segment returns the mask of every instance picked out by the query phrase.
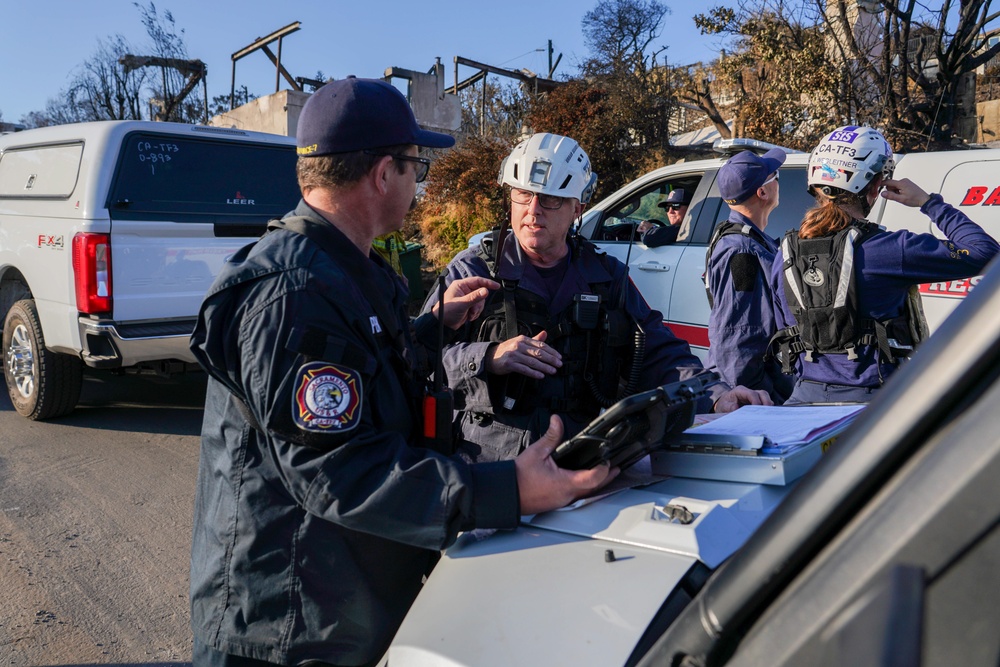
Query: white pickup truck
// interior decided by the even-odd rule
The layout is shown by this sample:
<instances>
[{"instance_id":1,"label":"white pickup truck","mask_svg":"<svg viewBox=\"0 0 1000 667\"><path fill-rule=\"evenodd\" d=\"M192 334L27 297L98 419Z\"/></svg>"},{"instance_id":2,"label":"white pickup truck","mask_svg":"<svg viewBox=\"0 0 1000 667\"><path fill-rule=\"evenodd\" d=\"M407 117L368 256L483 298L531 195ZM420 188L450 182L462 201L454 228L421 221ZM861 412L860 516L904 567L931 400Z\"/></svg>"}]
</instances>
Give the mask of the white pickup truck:
<instances>
[{"instance_id":1,"label":"white pickup truck","mask_svg":"<svg viewBox=\"0 0 1000 667\"><path fill-rule=\"evenodd\" d=\"M195 363L187 345L202 298L227 257L264 231L267 220L292 210L298 199L293 138L238 130L169 123L112 121L47 127L0 136L0 315L3 319L4 377L15 410L33 420L51 418L71 412L79 400L84 367L165 373L183 371Z\"/></svg>"},{"instance_id":2,"label":"white pickup truck","mask_svg":"<svg viewBox=\"0 0 1000 667\"><path fill-rule=\"evenodd\" d=\"M662 312L665 323L703 359L707 356L709 308L703 282L707 245L715 225L729 216L729 209L719 195L715 176L728 157L670 165L647 173L591 207L584 215L579 233L595 242L602 250L629 264L630 276L651 307ZM994 236L1000 236L1000 149L979 149L898 155L894 178L909 178L929 192L937 192ZM778 239L801 222L805 211L815 203L806 190L807 153L790 151L781 170L779 207L771 214L766 233ZM649 249L633 235L633 228L644 219L664 219L663 210L657 206L674 187L694 194L676 243ZM956 305L978 282L977 278L921 286L926 316L933 332ZM868 218L892 231L906 229L943 236L920 211L880 198ZM765 150L774 146L750 140L720 142L719 149L732 154L743 148Z\"/></svg>"}]
</instances>

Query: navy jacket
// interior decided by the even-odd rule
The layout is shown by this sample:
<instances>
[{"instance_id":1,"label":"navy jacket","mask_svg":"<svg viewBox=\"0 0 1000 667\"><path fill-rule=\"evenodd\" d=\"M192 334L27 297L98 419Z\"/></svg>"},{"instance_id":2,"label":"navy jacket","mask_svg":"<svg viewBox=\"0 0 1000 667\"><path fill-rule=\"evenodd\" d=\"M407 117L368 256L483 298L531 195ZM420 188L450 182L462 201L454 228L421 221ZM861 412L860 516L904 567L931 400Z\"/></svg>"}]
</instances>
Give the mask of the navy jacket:
<instances>
[{"instance_id":1,"label":"navy jacket","mask_svg":"<svg viewBox=\"0 0 1000 667\"><path fill-rule=\"evenodd\" d=\"M375 660L384 652L440 550L465 529L515 527L519 512L515 470L511 462L473 466L416 446L414 349L406 315L407 289L380 258L367 258L343 235L302 202L293 214L308 217L309 236L277 227L229 260L205 299L192 340L192 350L211 377L207 392L194 522L191 571L191 623L197 638L223 652L286 665L312 660L347 665ZM395 322L387 321L358 288L365 281L382 296ZM434 316L416 326L421 339L435 340ZM260 431L249 424L234 397L242 398Z\"/></svg>"},{"instance_id":2,"label":"navy jacket","mask_svg":"<svg viewBox=\"0 0 1000 667\"><path fill-rule=\"evenodd\" d=\"M755 227L751 221L739 212L731 211L729 222L750 226L749 233L733 233L722 236L718 241L707 264L706 282L713 296L714 303L710 314L708 331L710 344L707 366L720 374L723 379L732 386L740 385L767 391L775 404L780 405L791 393L792 379L782 374L779 362L764 360L770 338L777 330L773 313L774 299L770 282L771 269L778 246L776 241Z\"/></svg>"}]
</instances>

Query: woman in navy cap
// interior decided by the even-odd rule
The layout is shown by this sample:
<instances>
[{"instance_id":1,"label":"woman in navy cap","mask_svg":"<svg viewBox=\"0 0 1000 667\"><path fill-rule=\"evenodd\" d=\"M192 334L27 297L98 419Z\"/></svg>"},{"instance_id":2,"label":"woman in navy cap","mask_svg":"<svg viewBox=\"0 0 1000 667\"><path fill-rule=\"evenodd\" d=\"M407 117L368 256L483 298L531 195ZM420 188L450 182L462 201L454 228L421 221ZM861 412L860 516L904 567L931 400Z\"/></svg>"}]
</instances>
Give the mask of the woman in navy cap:
<instances>
[{"instance_id":1,"label":"woman in navy cap","mask_svg":"<svg viewBox=\"0 0 1000 667\"><path fill-rule=\"evenodd\" d=\"M939 194L929 194L908 179L892 180L894 160L891 148L881 133L869 127L844 126L827 135L811 153L806 181L817 202L798 228L786 234L772 269L771 280L775 297L775 317L781 329L771 345L787 372L795 372L796 382L789 404L825 402L867 402L927 332L915 285L978 275L999 250L997 242L963 213L943 201ZM887 232L865 219L880 192L885 199L921 209L946 236L947 240L907 231Z\"/></svg>"}]
</instances>

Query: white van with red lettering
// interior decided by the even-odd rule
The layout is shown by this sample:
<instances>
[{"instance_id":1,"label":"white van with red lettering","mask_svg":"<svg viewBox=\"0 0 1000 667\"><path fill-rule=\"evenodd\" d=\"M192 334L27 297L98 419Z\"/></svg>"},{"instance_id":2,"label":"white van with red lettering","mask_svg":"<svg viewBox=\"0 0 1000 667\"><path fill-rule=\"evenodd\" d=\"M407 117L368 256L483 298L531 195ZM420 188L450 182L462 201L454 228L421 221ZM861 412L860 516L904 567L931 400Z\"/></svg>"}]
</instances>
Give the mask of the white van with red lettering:
<instances>
[{"instance_id":1,"label":"white van with red lettering","mask_svg":"<svg viewBox=\"0 0 1000 667\"><path fill-rule=\"evenodd\" d=\"M737 139L718 143L718 148L726 157L675 164L649 172L588 209L583 218L579 233L595 242L604 251L629 264L630 277L651 307L662 312L665 323L703 359L707 356L709 307L703 281L707 246L715 224L728 218L729 209L718 193L715 177L729 155L745 148L763 152L775 146L761 142ZM972 149L968 150L897 155L896 178L909 178L928 192L938 192L994 236L1000 238L1000 149ZM779 207L771 213L766 233L779 240L786 231L799 225L806 210L815 203L806 190L807 153L790 151L781 170ZM674 188L683 188L693 196L675 244L652 248L644 245L633 230L643 219L666 220L659 205ZM977 283L979 277L921 286L926 317L932 332ZM891 231L906 229L943 236L921 211L881 199L867 218Z\"/></svg>"},{"instance_id":2,"label":"white van with red lettering","mask_svg":"<svg viewBox=\"0 0 1000 667\"><path fill-rule=\"evenodd\" d=\"M996 238L1000 238L1000 150L986 149L908 154L900 158L893 178L909 178L927 191L940 193L945 201L957 207ZM926 314L932 329L941 322L980 280L980 276L941 283L920 285ZM929 232L940 238L945 238L938 228L918 210L882 200L882 204L873 212L871 218L891 231L906 229L919 232Z\"/></svg>"},{"instance_id":3,"label":"white van with red lettering","mask_svg":"<svg viewBox=\"0 0 1000 667\"><path fill-rule=\"evenodd\" d=\"M231 129L169 123L110 121L48 127L0 136L0 317L3 323L4 376L14 408L29 419L45 419L68 413L78 403L84 367L167 374L196 367L187 345L201 301L228 256L263 232L267 221L294 208L298 200L293 138Z\"/></svg>"}]
</instances>

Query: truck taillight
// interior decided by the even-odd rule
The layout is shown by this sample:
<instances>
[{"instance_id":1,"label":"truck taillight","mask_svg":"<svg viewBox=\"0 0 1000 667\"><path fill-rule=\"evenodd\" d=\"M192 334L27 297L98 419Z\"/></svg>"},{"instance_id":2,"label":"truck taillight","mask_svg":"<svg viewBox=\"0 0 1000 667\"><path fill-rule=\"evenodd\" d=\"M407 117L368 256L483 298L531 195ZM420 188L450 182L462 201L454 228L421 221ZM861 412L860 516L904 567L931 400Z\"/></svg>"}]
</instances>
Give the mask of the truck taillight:
<instances>
[{"instance_id":1,"label":"truck taillight","mask_svg":"<svg viewBox=\"0 0 1000 667\"><path fill-rule=\"evenodd\" d=\"M79 233L74 236L72 250L76 303L79 311L86 314L106 313L112 311L111 255L110 236L106 234L90 233Z\"/></svg>"}]
</instances>

